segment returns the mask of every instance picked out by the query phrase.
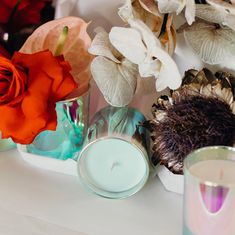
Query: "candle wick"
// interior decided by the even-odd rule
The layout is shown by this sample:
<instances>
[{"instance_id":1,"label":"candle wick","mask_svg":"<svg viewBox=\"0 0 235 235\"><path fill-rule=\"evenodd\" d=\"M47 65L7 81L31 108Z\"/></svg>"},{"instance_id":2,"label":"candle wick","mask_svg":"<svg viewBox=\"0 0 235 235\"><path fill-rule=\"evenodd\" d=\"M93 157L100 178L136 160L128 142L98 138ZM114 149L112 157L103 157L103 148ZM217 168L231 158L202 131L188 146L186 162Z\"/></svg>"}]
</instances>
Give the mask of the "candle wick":
<instances>
[{"instance_id":1,"label":"candle wick","mask_svg":"<svg viewBox=\"0 0 235 235\"><path fill-rule=\"evenodd\" d=\"M116 161L112 163L110 171L111 169L111 172L114 168L120 165L118 161L117 163Z\"/></svg>"},{"instance_id":2,"label":"candle wick","mask_svg":"<svg viewBox=\"0 0 235 235\"><path fill-rule=\"evenodd\" d=\"M222 169L221 168L219 178L221 181L224 177L224 173Z\"/></svg>"}]
</instances>

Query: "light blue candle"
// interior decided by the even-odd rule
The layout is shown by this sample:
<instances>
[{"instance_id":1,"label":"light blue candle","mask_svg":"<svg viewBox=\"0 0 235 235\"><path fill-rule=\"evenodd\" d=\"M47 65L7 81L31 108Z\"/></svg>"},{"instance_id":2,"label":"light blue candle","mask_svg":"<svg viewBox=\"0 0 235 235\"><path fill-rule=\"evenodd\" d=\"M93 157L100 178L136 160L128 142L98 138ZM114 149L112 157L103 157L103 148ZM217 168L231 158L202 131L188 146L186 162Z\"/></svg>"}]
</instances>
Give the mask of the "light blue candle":
<instances>
[{"instance_id":1,"label":"light blue candle","mask_svg":"<svg viewBox=\"0 0 235 235\"><path fill-rule=\"evenodd\" d=\"M119 108L111 107L109 106L99 111L95 116L88 130L85 147L82 150L78 159L78 173L82 182L88 189L101 196L109 198L122 198L130 196L134 194L142 188L148 179L149 171L149 163L146 148L148 140L145 130L140 124L145 121L145 117L137 110L129 107Z\"/></svg>"},{"instance_id":2,"label":"light blue candle","mask_svg":"<svg viewBox=\"0 0 235 235\"><path fill-rule=\"evenodd\" d=\"M146 175L148 174L148 164L145 158L142 153L138 148L131 144L126 141L116 138L110 138L108 139L100 140L94 143L83 152L84 161L82 161L82 165L80 166L83 170L83 173L87 181L106 192L118 193L130 190L135 187L139 185L142 181L146 179Z\"/></svg>"}]
</instances>

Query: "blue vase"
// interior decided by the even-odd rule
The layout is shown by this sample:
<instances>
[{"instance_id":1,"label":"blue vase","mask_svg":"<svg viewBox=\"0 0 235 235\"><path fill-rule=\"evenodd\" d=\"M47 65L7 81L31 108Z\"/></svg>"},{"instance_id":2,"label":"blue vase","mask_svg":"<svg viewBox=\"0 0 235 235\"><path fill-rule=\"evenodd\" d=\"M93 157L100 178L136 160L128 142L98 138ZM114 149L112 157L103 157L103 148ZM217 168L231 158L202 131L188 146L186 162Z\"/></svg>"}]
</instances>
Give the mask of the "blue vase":
<instances>
[{"instance_id":1,"label":"blue vase","mask_svg":"<svg viewBox=\"0 0 235 235\"><path fill-rule=\"evenodd\" d=\"M65 160L71 158L76 160L77 156L77 152L81 150L83 143L84 138L87 130L89 111L89 91L83 95L79 97L68 100L58 102L56 105L57 119L57 127L55 131L44 131L39 134L31 144L27 146L27 151L34 154L50 157L58 159Z\"/></svg>"},{"instance_id":2,"label":"blue vase","mask_svg":"<svg viewBox=\"0 0 235 235\"><path fill-rule=\"evenodd\" d=\"M11 138L5 139L0 138L0 151L5 151L16 147L16 144L13 142Z\"/></svg>"}]
</instances>

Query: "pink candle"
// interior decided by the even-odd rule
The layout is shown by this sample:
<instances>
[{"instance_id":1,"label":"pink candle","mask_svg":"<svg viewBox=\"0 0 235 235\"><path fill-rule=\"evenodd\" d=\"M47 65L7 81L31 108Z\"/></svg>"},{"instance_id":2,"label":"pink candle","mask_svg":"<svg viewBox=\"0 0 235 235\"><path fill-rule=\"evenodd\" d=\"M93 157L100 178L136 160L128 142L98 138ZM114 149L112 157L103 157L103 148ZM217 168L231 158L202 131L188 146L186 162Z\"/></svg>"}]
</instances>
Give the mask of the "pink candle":
<instances>
[{"instance_id":1,"label":"pink candle","mask_svg":"<svg viewBox=\"0 0 235 235\"><path fill-rule=\"evenodd\" d=\"M185 179L184 212L184 235L235 235L235 149L224 147L208 147L196 151L189 155L185 161Z\"/></svg>"}]
</instances>

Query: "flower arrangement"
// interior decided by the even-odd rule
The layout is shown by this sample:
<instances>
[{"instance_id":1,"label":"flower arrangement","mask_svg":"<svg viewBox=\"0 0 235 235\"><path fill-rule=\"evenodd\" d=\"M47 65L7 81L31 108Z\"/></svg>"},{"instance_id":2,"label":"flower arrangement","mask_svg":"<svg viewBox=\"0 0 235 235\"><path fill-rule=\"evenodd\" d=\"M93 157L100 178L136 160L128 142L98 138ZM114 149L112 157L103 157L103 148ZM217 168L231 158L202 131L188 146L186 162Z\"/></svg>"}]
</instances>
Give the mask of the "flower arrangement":
<instances>
[{"instance_id":1,"label":"flower arrangement","mask_svg":"<svg viewBox=\"0 0 235 235\"><path fill-rule=\"evenodd\" d=\"M127 25L123 27L113 27L109 33L100 28L96 30L96 36L92 42L89 52L96 56L91 64L91 72L99 88L107 102L114 106L121 107L129 104L137 92L140 81L144 81L150 85L149 79L156 79L155 84L156 91L164 91L167 95L171 90L171 96L162 96L153 107L154 118L144 124L150 130L153 141L153 162L163 164L174 173L183 174L183 161L186 155L196 148L211 145L231 145L235 144L234 76L224 71L231 69L232 74L235 70L234 63L235 48L235 1L219 0L187 0L183 1L177 0L127 0L125 4L119 9L118 14ZM223 71L214 74L206 68L201 71L193 69L186 72L183 80L177 65L172 56L177 46L177 37L182 33L186 43L206 66L210 66L215 71L218 65L224 68ZM184 21L180 27L176 28L173 21L179 15L184 16Z\"/></svg>"},{"instance_id":2,"label":"flower arrangement","mask_svg":"<svg viewBox=\"0 0 235 235\"><path fill-rule=\"evenodd\" d=\"M181 83L181 77L174 61L170 56L174 51L176 40L175 35L175 31L172 25L172 16L165 16L160 13L156 4L152 1L133 1L129 0L118 12L123 21L129 24L129 27L113 27L109 34L100 29L93 41L89 50L90 53L97 56L92 62L91 67L91 72L93 77L107 102L114 106L120 107L129 104L132 100L135 94L139 77L147 78L151 76L156 77L156 88L158 92L168 87L175 89L179 87ZM174 73L174 79L171 78Z\"/></svg>"},{"instance_id":3,"label":"flower arrangement","mask_svg":"<svg viewBox=\"0 0 235 235\"><path fill-rule=\"evenodd\" d=\"M82 19L74 17L68 17L62 19L54 20L47 22L36 29L24 43L22 47L11 56L1 46L0 67L0 111L3 115L0 121L0 129L2 134L2 138L7 138L11 137L16 143L25 144L30 144L39 133L45 130L55 130L57 125L56 102L72 97L81 95L88 90L90 81L89 66L92 57L87 51L91 40L86 31L87 25ZM10 33L20 30L32 25L38 24L40 19L40 10L45 7L49 0L36 0L34 1L21 0L17 1L3 1L0 5L4 6L1 10L2 12L0 20L1 28ZM15 23L21 19L20 23Z\"/></svg>"},{"instance_id":4,"label":"flower arrangement","mask_svg":"<svg viewBox=\"0 0 235 235\"><path fill-rule=\"evenodd\" d=\"M194 51L199 56L201 60L209 64L219 64L234 57L234 45L235 35L234 31L235 19L234 2L217 0L199 1L189 0L185 1L141 0L127 0L125 4L119 9L118 13L122 20L129 25L126 27L113 27L109 33L106 32L102 29L97 29L97 34L92 43L89 52L96 56L92 62L91 67L92 74L98 86L107 102L114 106L124 106L129 104L132 100L135 94L139 80L152 77L156 78L156 91L163 91L165 88L176 89L180 86L182 80L177 65L171 56L174 52L177 42L176 38L177 34L183 33L187 43ZM176 30L173 23L174 18L184 10L185 13L186 23Z\"/></svg>"},{"instance_id":5,"label":"flower arrangement","mask_svg":"<svg viewBox=\"0 0 235 235\"><path fill-rule=\"evenodd\" d=\"M209 69L187 71L183 79L173 55L177 46L177 38L179 34L183 34L187 44L204 63L211 66L221 65L228 68L227 61L234 59L235 31L235 2L218 0L169 0L129 0L119 9L118 13L126 26L120 27L114 27L108 32L101 28L96 28L96 35L92 42L86 31L87 25L81 18L71 17L50 21L38 27L44 21L41 16L43 9L51 4L51 0L15 0L11 4L4 0L0 22L2 37L2 43L0 47L1 81L1 98L0 111L4 112L4 116L0 121L0 129L4 138L10 137L18 143L27 144L31 143L38 134L44 130L55 130L57 121L55 106L57 102L72 96L84 94L88 90L91 74L107 102L113 106L120 107L127 106L143 86L149 86L148 90L163 91L173 96L162 96L154 106L154 118L145 124L152 131L154 157L153 161L162 163L174 173L182 174L183 159L192 150L203 146L219 144L234 145L234 78L232 74L221 72L214 74ZM4 36L6 32L10 39L18 33L31 32L29 36L15 53L5 50L9 48L11 40L5 41ZM173 21L179 15L183 16L184 21L177 29ZM206 124L199 128L194 127L203 120L207 120ZM212 118L210 114L213 108L218 116ZM33 16L29 19L23 17L27 14ZM21 22L16 20L22 17ZM151 86L155 81L155 87ZM202 111L199 107L205 107Z\"/></svg>"}]
</instances>

